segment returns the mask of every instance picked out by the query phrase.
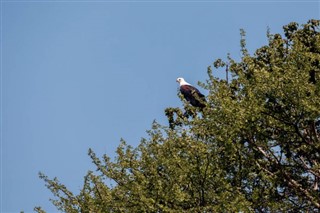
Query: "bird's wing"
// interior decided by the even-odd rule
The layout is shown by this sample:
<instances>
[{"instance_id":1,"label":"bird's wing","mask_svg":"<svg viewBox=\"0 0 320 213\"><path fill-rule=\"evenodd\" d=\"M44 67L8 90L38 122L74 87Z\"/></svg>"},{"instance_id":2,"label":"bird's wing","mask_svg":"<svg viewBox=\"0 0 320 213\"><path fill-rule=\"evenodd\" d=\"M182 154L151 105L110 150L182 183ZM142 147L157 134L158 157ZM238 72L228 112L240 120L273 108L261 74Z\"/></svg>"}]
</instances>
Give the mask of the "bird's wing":
<instances>
[{"instance_id":1,"label":"bird's wing","mask_svg":"<svg viewBox=\"0 0 320 213\"><path fill-rule=\"evenodd\" d=\"M189 85L184 85L180 87L180 90L182 94L191 95L196 94L200 97L204 97L204 96L198 89L193 86Z\"/></svg>"}]
</instances>

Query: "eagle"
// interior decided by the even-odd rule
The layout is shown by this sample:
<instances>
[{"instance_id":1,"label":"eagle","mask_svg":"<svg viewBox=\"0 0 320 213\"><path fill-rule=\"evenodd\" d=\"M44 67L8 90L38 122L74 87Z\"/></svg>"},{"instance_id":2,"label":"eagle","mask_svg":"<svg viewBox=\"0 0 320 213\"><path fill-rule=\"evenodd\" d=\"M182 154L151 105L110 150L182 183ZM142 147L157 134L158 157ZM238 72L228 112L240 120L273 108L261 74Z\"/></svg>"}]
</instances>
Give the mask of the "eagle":
<instances>
[{"instance_id":1,"label":"eagle","mask_svg":"<svg viewBox=\"0 0 320 213\"><path fill-rule=\"evenodd\" d=\"M176 81L179 83L180 87L180 91L183 96L192 106L197 107L202 109L203 108L207 105L205 103L206 101L205 96L196 88L190 84L185 81L184 78L179 77Z\"/></svg>"}]
</instances>

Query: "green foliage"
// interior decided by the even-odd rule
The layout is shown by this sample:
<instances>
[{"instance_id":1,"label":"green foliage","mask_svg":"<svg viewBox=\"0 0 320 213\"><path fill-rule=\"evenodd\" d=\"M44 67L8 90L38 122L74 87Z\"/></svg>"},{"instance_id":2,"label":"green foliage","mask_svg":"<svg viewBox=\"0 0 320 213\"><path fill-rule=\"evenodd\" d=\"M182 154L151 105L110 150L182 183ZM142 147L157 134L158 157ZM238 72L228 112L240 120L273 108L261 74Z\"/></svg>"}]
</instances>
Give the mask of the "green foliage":
<instances>
[{"instance_id":1,"label":"green foliage","mask_svg":"<svg viewBox=\"0 0 320 213\"><path fill-rule=\"evenodd\" d=\"M72 193L56 179L52 180L40 173L41 177L56 198L53 203L60 211L67 212L315 212L320 210L320 132L320 45L319 20L310 20L307 24L300 26L295 22L283 27L284 35L268 33L268 44L260 48L251 56L246 48L245 31L241 30L241 61L237 62L229 56L227 62L219 59L213 64L216 70L227 68L233 78L228 81L214 77L211 67L207 68L209 79L200 85L209 91L207 107L201 112L185 103L185 113L180 108L169 108L165 110L169 123L169 128L154 122L147 139L143 139L138 147L134 148L122 141L117 150L117 157L113 162L106 154L99 159L91 149L88 153L98 171L88 171L84 179L84 187L77 196ZM41 208L37 207L36 212L44 212Z\"/></svg>"}]
</instances>

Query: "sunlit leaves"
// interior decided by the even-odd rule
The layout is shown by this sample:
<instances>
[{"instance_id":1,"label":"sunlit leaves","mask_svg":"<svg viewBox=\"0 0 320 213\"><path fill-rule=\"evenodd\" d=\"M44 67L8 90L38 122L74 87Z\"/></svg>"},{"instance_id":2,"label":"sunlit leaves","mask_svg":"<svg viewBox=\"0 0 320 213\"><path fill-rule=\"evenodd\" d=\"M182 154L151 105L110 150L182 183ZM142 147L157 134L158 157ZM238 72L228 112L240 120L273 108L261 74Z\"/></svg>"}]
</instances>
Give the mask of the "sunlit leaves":
<instances>
[{"instance_id":1,"label":"sunlit leaves","mask_svg":"<svg viewBox=\"0 0 320 213\"><path fill-rule=\"evenodd\" d=\"M257 49L251 56L246 48L245 31L241 30L241 45L242 59L238 62L229 56L226 61L218 59L207 69L208 81L198 84L208 90L207 105L202 111L184 102L184 108L166 108L165 113L168 119L169 127L154 122L147 138L142 139L140 145L134 149L121 139L114 161L105 155L98 158L93 150L88 151L96 170L85 175L83 188L77 196L72 193L54 177L53 181L41 173L40 176L56 198L53 202L59 210L66 212L315 212L320 210L320 133L320 37L318 20L311 20L306 24L301 26L296 23L291 23L284 27L284 35L267 33L269 44ZM215 78L215 72L226 72L226 79ZM43 212L38 206L35 211Z\"/></svg>"}]
</instances>

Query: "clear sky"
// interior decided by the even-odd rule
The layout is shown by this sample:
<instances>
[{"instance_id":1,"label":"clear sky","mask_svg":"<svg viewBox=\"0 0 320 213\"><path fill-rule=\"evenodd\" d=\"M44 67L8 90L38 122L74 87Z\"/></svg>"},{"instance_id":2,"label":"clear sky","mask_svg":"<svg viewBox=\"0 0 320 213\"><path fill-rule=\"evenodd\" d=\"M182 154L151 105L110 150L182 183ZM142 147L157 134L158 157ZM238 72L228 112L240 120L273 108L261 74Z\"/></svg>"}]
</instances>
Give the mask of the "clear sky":
<instances>
[{"instance_id":1,"label":"clear sky","mask_svg":"<svg viewBox=\"0 0 320 213\"><path fill-rule=\"evenodd\" d=\"M38 177L38 172L42 171L51 178L56 177L77 195L82 186L83 178L87 171L95 169L86 152L91 148L100 156L105 153L113 157L120 138L124 138L130 145L137 146L142 137L147 137L146 130L150 129L153 119L166 126L165 107L182 107L177 94L178 85L175 81L177 77L183 77L190 83L196 85L198 81L205 81L207 77L207 68L217 58L225 58L228 52L234 58L238 59L240 55L239 29L243 28L247 33L247 42L250 52L267 43L266 34L268 26L272 33L282 33L282 26L292 22L305 23L312 18L319 19L319 1L226 1L99 1L1 1L1 204L1 212L31 212L34 206L41 206L49 212L57 212L49 200L53 196ZM204 95L208 92L200 89Z\"/></svg>"}]
</instances>

